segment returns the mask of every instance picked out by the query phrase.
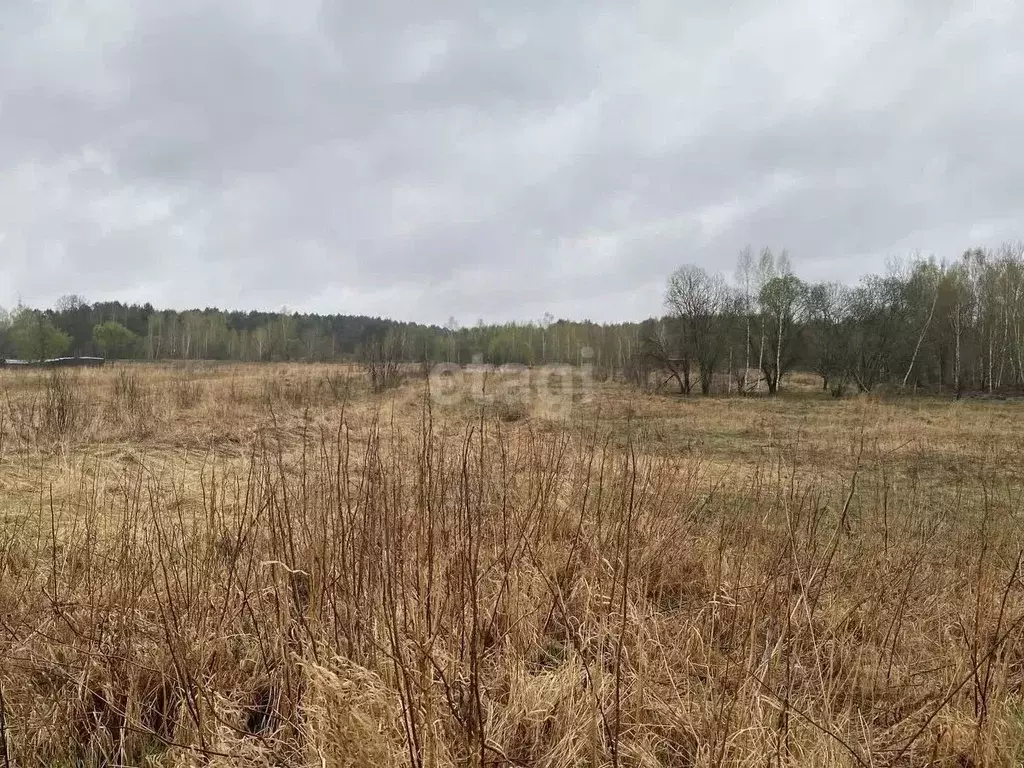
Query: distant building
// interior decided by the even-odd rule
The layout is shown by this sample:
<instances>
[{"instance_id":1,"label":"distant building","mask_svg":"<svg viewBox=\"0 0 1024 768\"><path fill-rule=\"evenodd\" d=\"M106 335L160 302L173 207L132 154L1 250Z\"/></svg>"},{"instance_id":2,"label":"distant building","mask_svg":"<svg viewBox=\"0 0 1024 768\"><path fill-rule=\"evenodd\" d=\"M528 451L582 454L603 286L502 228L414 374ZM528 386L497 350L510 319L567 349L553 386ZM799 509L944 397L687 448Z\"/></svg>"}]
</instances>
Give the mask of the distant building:
<instances>
[{"instance_id":1,"label":"distant building","mask_svg":"<svg viewBox=\"0 0 1024 768\"><path fill-rule=\"evenodd\" d=\"M105 359L100 357L62 357L36 361L31 361L15 359L0 359L0 367L28 368L77 367L100 367L105 363Z\"/></svg>"}]
</instances>

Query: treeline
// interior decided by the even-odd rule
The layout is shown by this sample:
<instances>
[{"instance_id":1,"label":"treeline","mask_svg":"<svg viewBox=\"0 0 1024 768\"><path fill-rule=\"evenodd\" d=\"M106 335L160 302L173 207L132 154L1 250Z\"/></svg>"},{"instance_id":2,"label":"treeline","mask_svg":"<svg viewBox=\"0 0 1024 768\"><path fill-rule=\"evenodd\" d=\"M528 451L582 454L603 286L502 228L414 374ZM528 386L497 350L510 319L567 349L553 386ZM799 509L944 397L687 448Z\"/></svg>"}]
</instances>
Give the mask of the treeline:
<instances>
[{"instance_id":1,"label":"treeline","mask_svg":"<svg viewBox=\"0 0 1024 768\"><path fill-rule=\"evenodd\" d=\"M852 390L870 391L880 386L986 390L1024 389L1024 244L1017 242L990 249L972 248L950 264L920 257L892 264L885 274L864 276L857 285L805 282L793 273L786 253L744 251L730 277L693 266L680 267L668 280L663 315L638 323L602 324L545 318L533 322L461 327L452 319L444 326L403 323L375 317L274 312L233 312L212 308L177 311L119 302L88 303L78 296L65 296L50 310L19 307L10 313L0 312L0 357L36 359L72 354L150 360L317 361L473 362L538 364L592 364L600 375L619 375L641 386L676 385L681 392L778 390L791 370L817 372L824 388L838 396Z\"/></svg>"},{"instance_id":2,"label":"treeline","mask_svg":"<svg viewBox=\"0 0 1024 768\"><path fill-rule=\"evenodd\" d=\"M619 367L641 347L640 324L605 325L545 318L535 322L460 327L453 319L444 326L414 324L363 316L305 314L292 312L235 312L209 308L184 311L158 310L151 306L108 302L90 304L78 296L66 296L48 310L19 307L9 314L0 312L0 358L38 359L67 355L95 355L118 359L165 360L304 361L363 361L384 349L401 362L419 362L423 360L464 364L480 359L497 365L514 362L527 364L576 363L596 357L600 366Z\"/></svg>"},{"instance_id":3,"label":"treeline","mask_svg":"<svg viewBox=\"0 0 1024 768\"><path fill-rule=\"evenodd\" d=\"M951 264L918 258L892 265L886 274L865 276L856 287L835 283L806 283L793 274L785 251L777 256L766 248L757 259L749 249L741 254L733 282L693 266L680 267L669 279L665 303L671 314L646 336L648 357L685 391L690 392L698 381L703 391L709 392L715 379L727 371L735 388L742 390L763 384L770 392L776 391L787 373L798 368L819 373L823 387L838 396L853 388L866 393L881 385L991 391L1024 388L1024 244L1016 242L991 250L972 248Z\"/></svg>"}]
</instances>

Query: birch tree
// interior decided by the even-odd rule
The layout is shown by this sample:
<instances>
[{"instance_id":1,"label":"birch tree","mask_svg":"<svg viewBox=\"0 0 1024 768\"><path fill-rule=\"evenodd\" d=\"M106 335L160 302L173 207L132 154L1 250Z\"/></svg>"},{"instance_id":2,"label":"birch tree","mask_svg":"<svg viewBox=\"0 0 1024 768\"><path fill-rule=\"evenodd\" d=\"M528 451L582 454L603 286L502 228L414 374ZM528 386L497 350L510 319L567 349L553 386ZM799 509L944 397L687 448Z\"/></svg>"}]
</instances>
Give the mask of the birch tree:
<instances>
[{"instance_id":1,"label":"birch tree","mask_svg":"<svg viewBox=\"0 0 1024 768\"><path fill-rule=\"evenodd\" d=\"M752 290L755 273L755 267L752 249L748 245L740 253L738 260L736 274L740 299L740 309L744 323L743 364L740 393L746 394L749 389L749 379L751 340L751 314L753 301Z\"/></svg>"}]
</instances>

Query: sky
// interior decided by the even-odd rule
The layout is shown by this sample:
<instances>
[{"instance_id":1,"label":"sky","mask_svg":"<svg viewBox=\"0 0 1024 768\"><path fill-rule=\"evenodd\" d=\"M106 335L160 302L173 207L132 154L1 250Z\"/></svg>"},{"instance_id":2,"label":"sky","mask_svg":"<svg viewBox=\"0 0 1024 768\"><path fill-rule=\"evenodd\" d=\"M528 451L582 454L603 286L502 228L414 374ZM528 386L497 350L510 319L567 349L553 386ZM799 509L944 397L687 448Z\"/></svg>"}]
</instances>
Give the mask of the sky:
<instances>
[{"instance_id":1,"label":"sky","mask_svg":"<svg viewBox=\"0 0 1024 768\"><path fill-rule=\"evenodd\" d=\"M1024 237L1024 4L1012 0L797 0L709 2L690 0L288 0L5 0L0 6L0 305L51 306L63 293L180 308L211 306L379 315L422 322L531 320L545 315L601 321L638 319L661 312L666 276L680 264L694 264L731 275L741 247L787 249L795 272L806 279L855 282L865 272L884 270L888 259L918 252L952 260L968 247Z\"/></svg>"}]
</instances>

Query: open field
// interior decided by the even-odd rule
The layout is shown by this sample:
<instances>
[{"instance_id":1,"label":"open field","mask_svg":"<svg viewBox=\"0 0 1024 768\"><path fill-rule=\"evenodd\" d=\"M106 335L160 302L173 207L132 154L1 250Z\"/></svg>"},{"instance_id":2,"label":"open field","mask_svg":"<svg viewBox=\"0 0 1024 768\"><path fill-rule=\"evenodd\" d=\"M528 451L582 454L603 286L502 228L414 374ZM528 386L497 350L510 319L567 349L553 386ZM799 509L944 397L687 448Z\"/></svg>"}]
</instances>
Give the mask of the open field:
<instances>
[{"instance_id":1,"label":"open field","mask_svg":"<svg viewBox=\"0 0 1024 768\"><path fill-rule=\"evenodd\" d=\"M357 368L309 365L140 365L61 373L0 371L0 766L584 766L1018 766L1024 763L1024 404L823 396L811 381L777 398L680 398L646 395L606 382L562 419L524 398L485 405L430 398L423 378L375 395Z\"/></svg>"}]
</instances>

